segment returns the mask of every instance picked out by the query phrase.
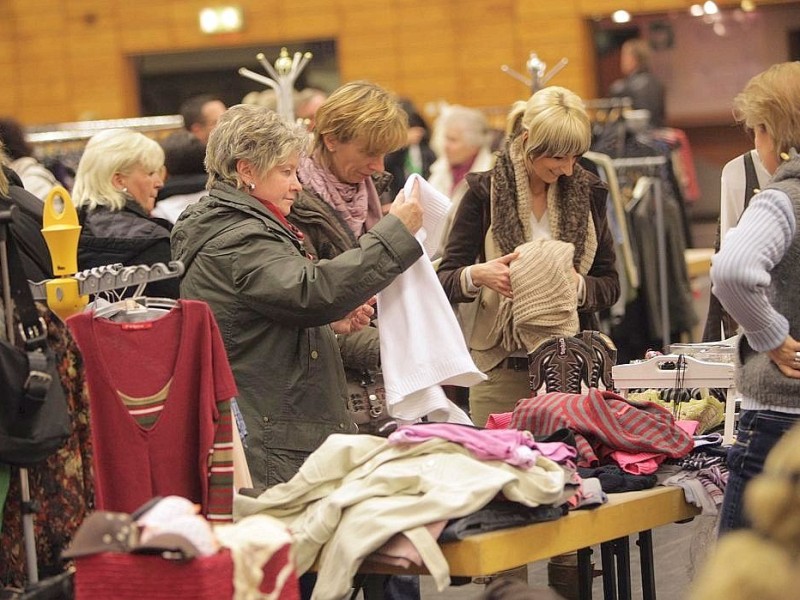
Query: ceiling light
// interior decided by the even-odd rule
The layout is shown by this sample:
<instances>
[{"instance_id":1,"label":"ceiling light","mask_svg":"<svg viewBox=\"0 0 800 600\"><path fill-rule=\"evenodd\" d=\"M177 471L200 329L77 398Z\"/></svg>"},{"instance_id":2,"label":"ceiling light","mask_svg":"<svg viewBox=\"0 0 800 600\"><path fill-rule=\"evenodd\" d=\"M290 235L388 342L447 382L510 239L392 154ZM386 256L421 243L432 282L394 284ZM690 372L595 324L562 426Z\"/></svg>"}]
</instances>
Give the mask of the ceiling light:
<instances>
[{"instance_id":1,"label":"ceiling light","mask_svg":"<svg viewBox=\"0 0 800 600\"><path fill-rule=\"evenodd\" d=\"M746 12L751 12L755 10L756 8L755 2L752 0L741 0L740 6L743 11Z\"/></svg>"},{"instance_id":2,"label":"ceiling light","mask_svg":"<svg viewBox=\"0 0 800 600\"><path fill-rule=\"evenodd\" d=\"M718 5L712 0L707 0L703 5L703 9L706 14L710 15L719 13Z\"/></svg>"},{"instance_id":3,"label":"ceiling light","mask_svg":"<svg viewBox=\"0 0 800 600\"><path fill-rule=\"evenodd\" d=\"M611 18L614 23L627 23L631 21L631 16L629 12L625 10L617 10L612 14Z\"/></svg>"},{"instance_id":4,"label":"ceiling light","mask_svg":"<svg viewBox=\"0 0 800 600\"><path fill-rule=\"evenodd\" d=\"M199 14L199 21L200 29L203 33L208 34L228 33L242 30L243 26L243 15L241 7L237 6L221 6L217 7L208 7L201 10Z\"/></svg>"},{"instance_id":5,"label":"ceiling light","mask_svg":"<svg viewBox=\"0 0 800 600\"><path fill-rule=\"evenodd\" d=\"M690 7L689 11L692 16L699 17L704 15L705 14L703 8L700 4L694 4Z\"/></svg>"}]
</instances>

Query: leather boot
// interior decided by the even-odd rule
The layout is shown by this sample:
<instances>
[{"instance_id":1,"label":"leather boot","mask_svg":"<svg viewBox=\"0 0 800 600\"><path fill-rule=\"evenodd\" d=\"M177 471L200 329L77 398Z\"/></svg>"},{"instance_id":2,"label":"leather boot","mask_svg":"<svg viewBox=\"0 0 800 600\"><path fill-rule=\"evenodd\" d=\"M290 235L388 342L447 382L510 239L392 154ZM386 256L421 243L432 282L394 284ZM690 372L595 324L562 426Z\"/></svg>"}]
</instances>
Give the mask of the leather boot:
<instances>
[{"instance_id":1,"label":"leather boot","mask_svg":"<svg viewBox=\"0 0 800 600\"><path fill-rule=\"evenodd\" d=\"M578 600L579 596L579 577L577 553L566 554L552 557L548 563L547 569L548 573L548 585L566 600ZM603 572L595 569L593 561L591 564L593 578L599 575Z\"/></svg>"}]
</instances>

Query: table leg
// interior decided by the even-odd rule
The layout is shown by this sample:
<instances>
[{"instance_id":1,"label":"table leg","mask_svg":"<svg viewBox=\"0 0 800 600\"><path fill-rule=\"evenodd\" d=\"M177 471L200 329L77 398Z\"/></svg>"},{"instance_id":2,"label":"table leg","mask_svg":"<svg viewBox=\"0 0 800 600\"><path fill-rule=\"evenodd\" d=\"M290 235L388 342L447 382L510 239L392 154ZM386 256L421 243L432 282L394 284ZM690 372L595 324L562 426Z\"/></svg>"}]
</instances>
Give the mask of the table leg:
<instances>
[{"instance_id":1,"label":"table leg","mask_svg":"<svg viewBox=\"0 0 800 600\"><path fill-rule=\"evenodd\" d=\"M578 573L578 596L579 600L592 600L592 586L593 576L591 558L592 548L584 548L577 551Z\"/></svg>"},{"instance_id":2,"label":"table leg","mask_svg":"<svg viewBox=\"0 0 800 600\"><path fill-rule=\"evenodd\" d=\"M643 600L656 600L656 592L654 572L654 560L652 540L652 530L647 530L639 533L639 537L637 543L639 547L640 560L642 579L642 586Z\"/></svg>"},{"instance_id":3,"label":"table leg","mask_svg":"<svg viewBox=\"0 0 800 600\"><path fill-rule=\"evenodd\" d=\"M627 536L614 540L615 550L617 562L617 578L619 589L619 600L631 600L631 584L630 561L629 541Z\"/></svg>"},{"instance_id":4,"label":"table leg","mask_svg":"<svg viewBox=\"0 0 800 600\"><path fill-rule=\"evenodd\" d=\"M616 571L616 563L614 546L614 542L603 542L601 546L602 576L603 584L603 596L604 600L617 600Z\"/></svg>"}]
</instances>

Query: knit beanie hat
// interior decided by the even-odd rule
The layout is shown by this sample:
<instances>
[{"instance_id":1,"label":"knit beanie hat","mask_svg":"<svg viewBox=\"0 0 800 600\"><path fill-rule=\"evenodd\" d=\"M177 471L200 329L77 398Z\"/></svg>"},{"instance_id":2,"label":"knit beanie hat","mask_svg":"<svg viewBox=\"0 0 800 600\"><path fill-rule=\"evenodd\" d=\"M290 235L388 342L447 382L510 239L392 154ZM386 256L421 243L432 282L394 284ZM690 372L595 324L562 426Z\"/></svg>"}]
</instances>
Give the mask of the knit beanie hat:
<instances>
[{"instance_id":1,"label":"knit beanie hat","mask_svg":"<svg viewBox=\"0 0 800 600\"><path fill-rule=\"evenodd\" d=\"M573 268L574 246L570 243L557 240L538 239L518 246L519 257L510 263L510 277L513 300L503 297L492 332L499 331L502 346L509 352L521 347L530 351L545 339L574 335L579 329L577 309L577 291L572 272Z\"/></svg>"}]
</instances>

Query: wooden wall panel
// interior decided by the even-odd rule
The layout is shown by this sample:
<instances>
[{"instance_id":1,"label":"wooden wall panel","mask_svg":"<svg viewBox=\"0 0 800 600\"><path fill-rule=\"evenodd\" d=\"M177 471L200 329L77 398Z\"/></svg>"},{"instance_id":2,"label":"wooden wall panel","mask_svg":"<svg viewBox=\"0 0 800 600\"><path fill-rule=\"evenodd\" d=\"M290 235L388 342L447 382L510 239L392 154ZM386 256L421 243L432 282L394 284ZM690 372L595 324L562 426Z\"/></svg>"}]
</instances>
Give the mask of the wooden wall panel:
<instances>
[{"instance_id":1,"label":"wooden wall panel","mask_svg":"<svg viewBox=\"0 0 800 600\"><path fill-rule=\"evenodd\" d=\"M552 3L539 0L376 0L368 4L360 0L307 0L292 4L275 0L236 0L244 11L246 27L241 33L207 37L198 31L198 13L207 0L21 0L4 0L4 17L0 23L0 75L14 87L0 96L0 109L29 124L75 120L89 114L96 118L136 117L136 80L130 59L133 55L328 39L336 40L341 81L369 77L421 105L442 100L476 106L503 106L528 95L525 86L499 70L503 63L522 73L531 50L550 66L566 56L570 64L551 81L589 97L595 89L594 49L588 34L588 19L624 6L637 12L686 8L687 0L561 0ZM736 0L720 0L723 6L733 5ZM774 4L784 0L760 0Z\"/></svg>"}]
</instances>

